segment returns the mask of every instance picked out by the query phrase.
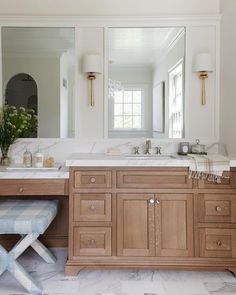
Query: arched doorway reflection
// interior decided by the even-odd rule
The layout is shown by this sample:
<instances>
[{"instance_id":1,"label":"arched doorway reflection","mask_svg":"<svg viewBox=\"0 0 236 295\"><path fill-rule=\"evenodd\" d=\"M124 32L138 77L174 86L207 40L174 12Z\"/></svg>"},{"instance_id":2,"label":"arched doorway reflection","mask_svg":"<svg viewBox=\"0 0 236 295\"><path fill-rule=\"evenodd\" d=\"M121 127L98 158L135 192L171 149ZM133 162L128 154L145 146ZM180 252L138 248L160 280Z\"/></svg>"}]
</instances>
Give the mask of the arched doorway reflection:
<instances>
[{"instance_id":1,"label":"arched doorway reflection","mask_svg":"<svg viewBox=\"0 0 236 295\"><path fill-rule=\"evenodd\" d=\"M28 74L24 73L19 73L21 74L14 75L8 82L6 87L5 96L5 104L7 104L11 106L22 107L34 109L36 116L38 113L38 90L36 82L33 78L33 77ZM32 134L31 137L37 137L37 132L36 134Z\"/></svg>"}]
</instances>

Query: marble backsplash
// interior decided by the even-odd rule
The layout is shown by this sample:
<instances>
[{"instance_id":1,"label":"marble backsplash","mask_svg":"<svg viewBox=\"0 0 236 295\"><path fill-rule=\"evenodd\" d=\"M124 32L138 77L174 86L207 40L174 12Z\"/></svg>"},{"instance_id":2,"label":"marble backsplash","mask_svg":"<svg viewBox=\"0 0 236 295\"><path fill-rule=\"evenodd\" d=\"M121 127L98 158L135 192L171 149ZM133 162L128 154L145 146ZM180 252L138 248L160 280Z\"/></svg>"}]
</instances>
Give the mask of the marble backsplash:
<instances>
[{"instance_id":1,"label":"marble backsplash","mask_svg":"<svg viewBox=\"0 0 236 295\"><path fill-rule=\"evenodd\" d=\"M49 157L50 156L54 157L55 161L63 163L73 153L106 153L108 149L113 148L119 149L123 153L133 153L134 146L139 146L141 154L144 150L145 142L146 138L140 138L138 139L121 139L89 140L83 141L75 139L20 139L14 144L10 147L9 154L13 163L21 163L22 161L23 154L26 148L31 151L32 154L39 150L44 153L45 157ZM178 142L163 141L152 139L152 147L160 146L162 147L161 152L164 154L168 154L177 153L178 149ZM225 155L227 155L226 149L224 144L212 143L211 142L207 143L203 142L206 144L206 148L209 153L217 153L219 152Z\"/></svg>"}]
</instances>

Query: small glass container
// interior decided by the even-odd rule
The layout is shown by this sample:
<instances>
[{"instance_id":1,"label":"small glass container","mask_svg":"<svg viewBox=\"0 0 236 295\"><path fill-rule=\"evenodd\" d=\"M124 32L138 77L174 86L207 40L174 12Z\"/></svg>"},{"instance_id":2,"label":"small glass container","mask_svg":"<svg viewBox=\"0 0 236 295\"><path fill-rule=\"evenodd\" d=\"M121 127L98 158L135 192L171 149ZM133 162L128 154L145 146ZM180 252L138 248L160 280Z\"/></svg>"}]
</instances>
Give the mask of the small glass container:
<instances>
[{"instance_id":1,"label":"small glass container","mask_svg":"<svg viewBox=\"0 0 236 295\"><path fill-rule=\"evenodd\" d=\"M34 158L35 162L35 167L38 168L42 168L43 166L44 161L44 157L43 153L42 153L38 151L38 152L35 153L35 160Z\"/></svg>"},{"instance_id":2,"label":"small glass container","mask_svg":"<svg viewBox=\"0 0 236 295\"><path fill-rule=\"evenodd\" d=\"M200 140L198 139L197 138L196 143L195 145L192 145L191 150L192 153L195 154L205 154L205 146L204 144L200 144Z\"/></svg>"}]
</instances>

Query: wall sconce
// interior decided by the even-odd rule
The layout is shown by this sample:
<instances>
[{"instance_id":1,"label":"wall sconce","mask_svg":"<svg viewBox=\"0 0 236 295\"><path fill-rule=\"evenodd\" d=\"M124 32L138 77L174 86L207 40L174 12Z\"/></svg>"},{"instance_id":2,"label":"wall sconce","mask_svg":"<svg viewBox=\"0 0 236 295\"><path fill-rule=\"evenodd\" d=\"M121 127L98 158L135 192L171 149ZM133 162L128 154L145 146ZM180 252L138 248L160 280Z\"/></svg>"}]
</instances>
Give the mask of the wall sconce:
<instances>
[{"instance_id":1,"label":"wall sconce","mask_svg":"<svg viewBox=\"0 0 236 295\"><path fill-rule=\"evenodd\" d=\"M207 53L200 53L195 56L193 60L193 72L195 72L199 73L199 77L202 81L202 86L201 101L202 105L205 105L206 103L206 98L205 81L208 77L208 72L213 72L213 68L212 59L211 55Z\"/></svg>"},{"instance_id":2,"label":"wall sconce","mask_svg":"<svg viewBox=\"0 0 236 295\"><path fill-rule=\"evenodd\" d=\"M88 74L87 79L90 80L90 105L93 107L95 105L94 94L94 84L93 86L94 81L96 78L96 74L101 74L101 59L99 55L95 54L88 54L90 55L85 55L83 58L83 72L87 74Z\"/></svg>"}]
</instances>

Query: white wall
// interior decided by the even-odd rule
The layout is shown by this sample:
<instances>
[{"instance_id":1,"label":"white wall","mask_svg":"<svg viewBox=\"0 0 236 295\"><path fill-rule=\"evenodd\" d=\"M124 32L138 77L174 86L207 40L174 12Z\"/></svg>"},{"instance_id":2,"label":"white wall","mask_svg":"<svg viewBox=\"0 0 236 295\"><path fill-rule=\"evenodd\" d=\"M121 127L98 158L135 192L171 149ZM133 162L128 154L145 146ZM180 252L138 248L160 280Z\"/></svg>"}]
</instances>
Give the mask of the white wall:
<instances>
[{"instance_id":1,"label":"white wall","mask_svg":"<svg viewBox=\"0 0 236 295\"><path fill-rule=\"evenodd\" d=\"M219 35L217 31L217 27L211 25L204 27L196 26L192 26L187 30L186 51L186 64L185 81L186 85L185 90L185 103L186 137L195 139L198 138L203 142L208 140L215 141L219 141L219 103L218 99L219 75ZM193 57L197 54L203 52L210 53L212 57L214 68L214 72L209 73L209 77L206 81L206 105L201 105L201 81L199 78L197 73L193 73L192 64Z\"/></svg>"},{"instance_id":2,"label":"white wall","mask_svg":"<svg viewBox=\"0 0 236 295\"><path fill-rule=\"evenodd\" d=\"M150 15L173 14L200 14L219 13L219 0L147 0L143 1L139 0L64 0L42 0L38 1L28 0L1 0L1 7L0 14L13 14L46 15L121 15Z\"/></svg>"},{"instance_id":3,"label":"white wall","mask_svg":"<svg viewBox=\"0 0 236 295\"><path fill-rule=\"evenodd\" d=\"M96 79L94 82L95 106L91 108L89 99L90 95L90 84L86 74L82 72L82 60L84 55L89 54L98 54L103 58L104 48L104 37L102 28L76 28L76 50L77 52L78 68L76 63L76 65L78 76L76 79L78 84L76 96L76 102L75 111L77 116L76 119L76 137L79 137L80 139L89 138L103 138L104 110L104 102L103 81L104 83L103 75L99 74L96 75Z\"/></svg>"},{"instance_id":4,"label":"white wall","mask_svg":"<svg viewBox=\"0 0 236 295\"><path fill-rule=\"evenodd\" d=\"M74 50L69 50L63 53L60 58L60 138L74 137L74 88Z\"/></svg>"},{"instance_id":5,"label":"white wall","mask_svg":"<svg viewBox=\"0 0 236 295\"><path fill-rule=\"evenodd\" d=\"M221 101L220 108L221 112L220 137L221 141L227 144L228 151L231 156L236 156L236 131L235 133L236 120L236 60L235 56L236 52L236 40L235 36L236 20L236 0L221 0L222 17L221 38Z\"/></svg>"},{"instance_id":6,"label":"white wall","mask_svg":"<svg viewBox=\"0 0 236 295\"><path fill-rule=\"evenodd\" d=\"M155 65L155 67L153 77L153 86L155 86L161 82L165 82L165 112L164 116L165 120L165 130L164 134L155 134L155 131L154 133L154 137L163 138L168 138L169 136L168 123L169 111L168 113L169 99L168 101L169 93L168 72L174 65L182 59L180 58L184 58L185 52L185 35L183 35L176 43L172 49L165 55L159 63Z\"/></svg>"}]
</instances>

